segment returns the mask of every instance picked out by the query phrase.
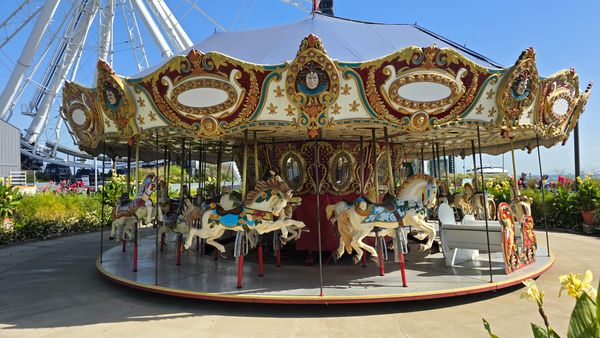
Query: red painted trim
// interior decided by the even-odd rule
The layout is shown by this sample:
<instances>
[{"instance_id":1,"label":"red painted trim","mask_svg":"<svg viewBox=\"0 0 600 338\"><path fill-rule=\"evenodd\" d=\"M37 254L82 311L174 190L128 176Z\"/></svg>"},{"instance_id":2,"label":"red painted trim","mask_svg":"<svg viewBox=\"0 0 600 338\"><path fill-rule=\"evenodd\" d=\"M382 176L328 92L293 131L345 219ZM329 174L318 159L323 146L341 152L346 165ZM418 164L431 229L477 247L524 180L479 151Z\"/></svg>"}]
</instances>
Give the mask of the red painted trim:
<instances>
[{"instance_id":1,"label":"red painted trim","mask_svg":"<svg viewBox=\"0 0 600 338\"><path fill-rule=\"evenodd\" d=\"M403 287L407 287L407 281L405 269L405 261L404 254L400 249L399 256L401 274Z\"/></svg>"},{"instance_id":2,"label":"red painted trim","mask_svg":"<svg viewBox=\"0 0 600 338\"><path fill-rule=\"evenodd\" d=\"M133 272L137 272L138 260L138 247L137 243L134 243L133 260Z\"/></svg>"},{"instance_id":3,"label":"red painted trim","mask_svg":"<svg viewBox=\"0 0 600 338\"><path fill-rule=\"evenodd\" d=\"M263 265L263 247L261 243L258 248L258 252L259 270L259 277L263 277L264 276Z\"/></svg>"},{"instance_id":4,"label":"red painted trim","mask_svg":"<svg viewBox=\"0 0 600 338\"><path fill-rule=\"evenodd\" d=\"M287 300L285 296L278 297L258 296L251 296L245 293L243 296L212 293L196 293L183 290L178 290L168 289L157 286L139 284L132 281L127 281L116 277L108 273L101 268L99 261L97 261L97 269L104 277L116 283L132 288L166 295L186 298L207 300L214 301L248 303L279 304L351 304L396 302L434 299L461 296L481 293L495 291L521 284L525 280L538 277L548 270L554 263L554 258L552 255L552 260L539 270L517 279L513 279L505 282L499 282L483 284L472 288L456 290L448 290L447 292L401 295L382 295L379 297L367 297L363 296L349 297L322 296L290 297Z\"/></svg>"}]
</instances>

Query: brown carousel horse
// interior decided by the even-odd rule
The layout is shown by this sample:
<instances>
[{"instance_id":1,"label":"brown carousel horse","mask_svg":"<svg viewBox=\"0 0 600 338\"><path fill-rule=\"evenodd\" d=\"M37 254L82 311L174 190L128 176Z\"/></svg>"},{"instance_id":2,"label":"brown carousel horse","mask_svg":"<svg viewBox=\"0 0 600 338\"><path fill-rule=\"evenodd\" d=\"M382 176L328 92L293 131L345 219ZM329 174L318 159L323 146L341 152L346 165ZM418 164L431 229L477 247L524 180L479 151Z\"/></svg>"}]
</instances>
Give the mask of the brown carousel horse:
<instances>
[{"instance_id":1,"label":"brown carousel horse","mask_svg":"<svg viewBox=\"0 0 600 338\"><path fill-rule=\"evenodd\" d=\"M494 219L496 215L496 205L493 197L489 193L484 196L483 192L476 192L472 185L469 183L465 183L464 188L464 194L467 199L476 219L482 220L485 219L485 208L487 208L488 219Z\"/></svg>"}]
</instances>

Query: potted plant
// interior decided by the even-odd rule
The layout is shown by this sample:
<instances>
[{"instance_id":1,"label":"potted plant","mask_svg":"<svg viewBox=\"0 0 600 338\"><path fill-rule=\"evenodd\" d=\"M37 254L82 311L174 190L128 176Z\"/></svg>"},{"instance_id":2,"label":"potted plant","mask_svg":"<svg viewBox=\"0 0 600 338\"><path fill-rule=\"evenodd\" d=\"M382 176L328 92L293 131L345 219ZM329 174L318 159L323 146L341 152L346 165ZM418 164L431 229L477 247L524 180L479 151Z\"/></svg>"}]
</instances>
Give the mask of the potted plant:
<instances>
[{"instance_id":1,"label":"potted plant","mask_svg":"<svg viewBox=\"0 0 600 338\"><path fill-rule=\"evenodd\" d=\"M12 225L12 216L15 209L20 203L20 201L23 197L15 186L12 186L7 180L6 182L0 178L0 217L3 221L3 225L6 229Z\"/></svg>"},{"instance_id":2,"label":"potted plant","mask_svg":"<svg viewBox=\"0 0 600 338\"><path fill-rule=\"evenodd\" d=\"M600 197L600 188L596 182L588 175L583 179L577 178L578 182L577 203L584 221L584 224L590 226L590 231L593 230L592 225L594 222L595 209L597 208Z\"/></svg>"}]
</instances>

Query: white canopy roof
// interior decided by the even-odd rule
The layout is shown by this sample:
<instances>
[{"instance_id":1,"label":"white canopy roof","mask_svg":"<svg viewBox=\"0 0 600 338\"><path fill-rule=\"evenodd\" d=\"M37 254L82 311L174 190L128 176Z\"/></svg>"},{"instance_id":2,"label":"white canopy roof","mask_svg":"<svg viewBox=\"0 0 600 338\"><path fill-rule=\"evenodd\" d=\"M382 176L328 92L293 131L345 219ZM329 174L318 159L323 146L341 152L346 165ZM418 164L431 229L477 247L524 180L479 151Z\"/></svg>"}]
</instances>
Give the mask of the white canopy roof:
<instances>
[{"instance_id":1,"label":"white canopy roof","mask_svg":"<svg viewBox=\"0 0 600 338\"><path fill-rule=\"evenodd\" d=\"M381 57L409 46L425 47L434 44L441 48L448 47L455 49L472 61L488 68L503 68L499 64L461 45L427 30L415 24L392 24L370 23L329 16L321 13L315 12L305 19L294 23L262 29L239 31L216 32L202 41L191 47L204 53L213 51L222 53L240 60L258 64L280 64L295 59L301 40L310 34L314 34L320 38L329 57L336 60L347 62L363 62ZM139 77L149 74L161 65L156 65L135 76ZM181 55L187 54L190 50L185 50Z\"/></svg>"}]
</instances>

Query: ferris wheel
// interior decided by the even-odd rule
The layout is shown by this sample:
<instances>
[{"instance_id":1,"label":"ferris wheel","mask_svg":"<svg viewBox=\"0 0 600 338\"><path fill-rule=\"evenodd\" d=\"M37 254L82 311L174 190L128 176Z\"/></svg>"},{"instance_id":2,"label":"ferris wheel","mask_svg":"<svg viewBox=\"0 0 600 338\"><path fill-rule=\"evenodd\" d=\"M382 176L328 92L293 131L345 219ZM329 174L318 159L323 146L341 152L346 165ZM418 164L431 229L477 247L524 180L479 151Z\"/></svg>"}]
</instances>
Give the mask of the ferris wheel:
<instances>
[{"instance_id":1,"label":"ferris wheel","mask_svg":"<svg viewBox=\"0 0 600 338\"><path fill-rule=\"evenodd\" d=\"M59 147L60 131L63 126L63 119L60 112L60 91L65 80L73 81L77 77L87 77L89 82L95 82L93 66L99 58L111 64L120 57L134 63L137 71L141 71L160 60L152 59L148 50L152 50L163 58L168 58L192 46L191 40L168 5L162 0L24 0L17 4L10 5L12 10L0 24L0 51L4 60L0 60L8 73L6 83L0 95L0 119L5 121L16 120L20 114L32 118L28 126L23 128L21 143L23 155L50 161L56 158L57 149L65 147ZM189 0L186 15L193 8L219 26L213 19L194 2ZM22 45L20 53L14 53L14 45ZM11 60L10 52L19 57L15 60ZM24 45L22 38L30 28ZM88 55L89 68L85 60L84 54ZM178 7L187 2L181 0ZM22 122L27 118L18 118Z\"/></svg>"}]
</instances>

